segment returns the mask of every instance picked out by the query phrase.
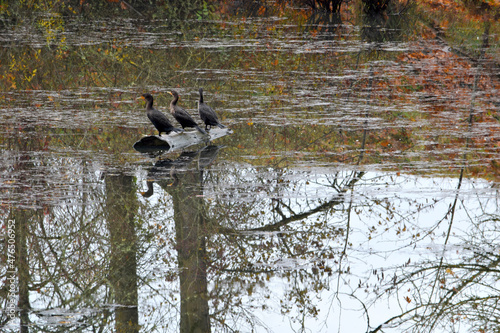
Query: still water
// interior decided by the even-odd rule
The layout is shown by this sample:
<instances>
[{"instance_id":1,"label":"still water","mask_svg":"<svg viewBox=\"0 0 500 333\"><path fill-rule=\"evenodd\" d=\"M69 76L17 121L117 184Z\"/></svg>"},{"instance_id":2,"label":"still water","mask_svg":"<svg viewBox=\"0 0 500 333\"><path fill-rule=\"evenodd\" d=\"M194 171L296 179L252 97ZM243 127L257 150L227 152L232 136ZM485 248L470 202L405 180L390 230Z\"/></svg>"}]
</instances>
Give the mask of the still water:
<instances>
[{"instance_id":1,"label":"still water","mask_svg":"<svg viewBox=\"0 0 500 333\"><path fill-rule=\"evenodd\" d=\"M11 85L0 93L1 212L4 253L1 326L5 332L73 331L84 332L335 332L404 331L438 332L498 329L499 198L497 165L499 161L498 82L483 67L471 64L434 39L421 36L410 18L390 20L397 25L382 29L348 23L300 22L280 17L168 23L160 20L70 21L47 30L18 25L2 34L2 62L8 63L12 77L4 76L3 84ZM154 94L156 107L167 114L171 88L181 93L180 105L197 118L198 87L205 89L205 100L233 132L206 144L194 145L183 150L139 152L132 146L145 135L157 134L137 97L146 91ZM455 59L450 72L448 58ZM7 255L14 248L16 257Z\"/></svg>"}]
</instances>

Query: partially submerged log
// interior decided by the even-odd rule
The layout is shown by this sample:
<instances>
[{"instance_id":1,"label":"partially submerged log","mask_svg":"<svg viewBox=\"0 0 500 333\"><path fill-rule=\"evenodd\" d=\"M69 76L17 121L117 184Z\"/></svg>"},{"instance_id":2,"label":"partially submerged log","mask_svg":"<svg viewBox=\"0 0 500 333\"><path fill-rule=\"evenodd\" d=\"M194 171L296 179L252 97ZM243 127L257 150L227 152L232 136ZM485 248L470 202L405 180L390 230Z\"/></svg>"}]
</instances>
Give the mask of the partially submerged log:
<instances>
[{"instance_id":1,"label":"partially submerged log","mask_svg":"<svg viewBox=\"0 0 500 333\"><path fill-rule=\"evenodd\" d=\"M207 143L218 138L231 134L233 132L228 128L213 128L208 132L208 136L204 135L197 130L191 131L186 131L179 133L173 132L168 135L163 135L147 136L136 142L133 147L138 151L144 153L157 151L161 150L166 151L175 151L183 149L196 144Z\"/></svg>"}]
</instances>

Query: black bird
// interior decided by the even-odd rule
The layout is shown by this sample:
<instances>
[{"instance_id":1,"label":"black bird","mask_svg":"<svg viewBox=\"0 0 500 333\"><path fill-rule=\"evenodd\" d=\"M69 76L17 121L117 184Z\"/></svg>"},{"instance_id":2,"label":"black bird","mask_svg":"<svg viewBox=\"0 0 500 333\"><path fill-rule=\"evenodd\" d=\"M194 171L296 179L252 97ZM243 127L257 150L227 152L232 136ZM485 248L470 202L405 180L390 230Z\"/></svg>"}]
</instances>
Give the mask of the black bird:
<instances>
[{"instance_id":1,"label":"black bird","mask_svg":"<svg viewBox=\"0 0 500 333\"><path fill-rule=\"evenodd\" d=\"M201 88L200 87L199 92L200 96L198 106L199 115L202 120L205 124L205 130L208 130L208 126L212 127L213 126L218 126L219 128L223 128L227 127L223 125L219 122L217 115L211 107L204 103L203 98L203 89Z\"/></svg>"},{"instance_id":2,"label":"black bird","mask_svg":"<svg viewBox=\"0 0 500 333\"><path fill-rule=\"evenodd\" d=\"M142 95L142 98L146 100L147 104L146 105L146 112L147 116L157 130L158 130L160 137L162 132L166 133L167 135L173 131L176 132L183 132L183 130L174 127L165 115L153 107L153 96L148 93Z\"/></svg>"},{"instance_id":3,"label":"black bird","mask_svg":"<svg viewBox=\"0 0 500 333\"><path fill-rule=\"evenodd\" d=\"M170 112L183 128L188 127L192 127L197 129L201 133L207 135L207 132L200 128L190 115L182 108L176 105L178 101L179 97L177 92L172 90L168 92L174 97L170 104Z\"/></svg>"}]
</instances>

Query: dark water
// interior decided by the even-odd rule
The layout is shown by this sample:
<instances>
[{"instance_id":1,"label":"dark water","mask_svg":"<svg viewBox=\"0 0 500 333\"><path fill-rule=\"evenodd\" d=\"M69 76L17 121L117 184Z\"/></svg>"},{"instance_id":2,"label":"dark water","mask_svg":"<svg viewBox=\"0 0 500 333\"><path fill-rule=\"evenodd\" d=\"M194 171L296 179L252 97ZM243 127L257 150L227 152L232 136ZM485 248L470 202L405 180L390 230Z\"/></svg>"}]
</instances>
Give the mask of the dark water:
<instances>
[{"instance_id":1,"label":"dark water","mask_svg":"<svg viewBox=\"0 0 500 333\"><path fill-rule=\"evenodd\" d=\"M21 26L2 34L2 61L17 78L4 77L4 91L0 93L1 203L6 268L2 269L4 309L0 319L5 331L65 331L174 332L178 331L249 332L368 332L382 325L384 332L498 330L498 173L498 82L486 68L459 58L450 69L445 59L456 56L445 44L420 37L410 19L401 20L400 26L377 30L365 25L339 24L313 24L273 17L247 20L194 22L174 28L163 21L118 20L114 21L68 22L53 31ZM180 104L195 116L198 87L205 89L205 99L233 133L212 142L169 153L140 153L132 147L142 136L157 134L146 117L143 103L135 99L145 92L153 93L158 108L167 113L171 88L181 94ZM7 256L11 248L16 250L16 258Z\"/></svg>"}]
</instances>

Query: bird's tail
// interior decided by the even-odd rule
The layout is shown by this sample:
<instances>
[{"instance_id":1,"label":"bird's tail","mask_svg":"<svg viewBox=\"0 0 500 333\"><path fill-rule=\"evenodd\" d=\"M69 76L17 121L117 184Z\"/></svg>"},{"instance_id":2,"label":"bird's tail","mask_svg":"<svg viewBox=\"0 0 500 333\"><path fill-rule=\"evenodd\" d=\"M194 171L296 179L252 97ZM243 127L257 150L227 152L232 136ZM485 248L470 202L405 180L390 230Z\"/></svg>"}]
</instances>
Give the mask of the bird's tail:
<instances>
[{"instance_id":1,"label":"bird's tail","mask_svg":"<svg viewBox=\"0 0 500 333\"><path fill-rule=\"evenodd\" d=\"M219 123L216 125L220 128L226 128L226 126L220 123Z\"/></svg>"},{"instance_id":2,"label":"bird's tail","mask_svg":"<svg viewBox=\"0 0 500 333\"><path fill-rule=\"evenodd\" d=\"M174 128L176 127L172 128L172 131L177 132L184 132L184 130L179 128Z\"/></svg>"},{"instance_id":3,"label":"bird's tail","mask_svg":"<svg viewBox=\"0 0 500 333\"><path fill-rule=\"evenodd\" d=\"M195 128L201 133L205 135L207 135L207 132L198 126L196 124Z\"/></svg>"}]
</instances>

